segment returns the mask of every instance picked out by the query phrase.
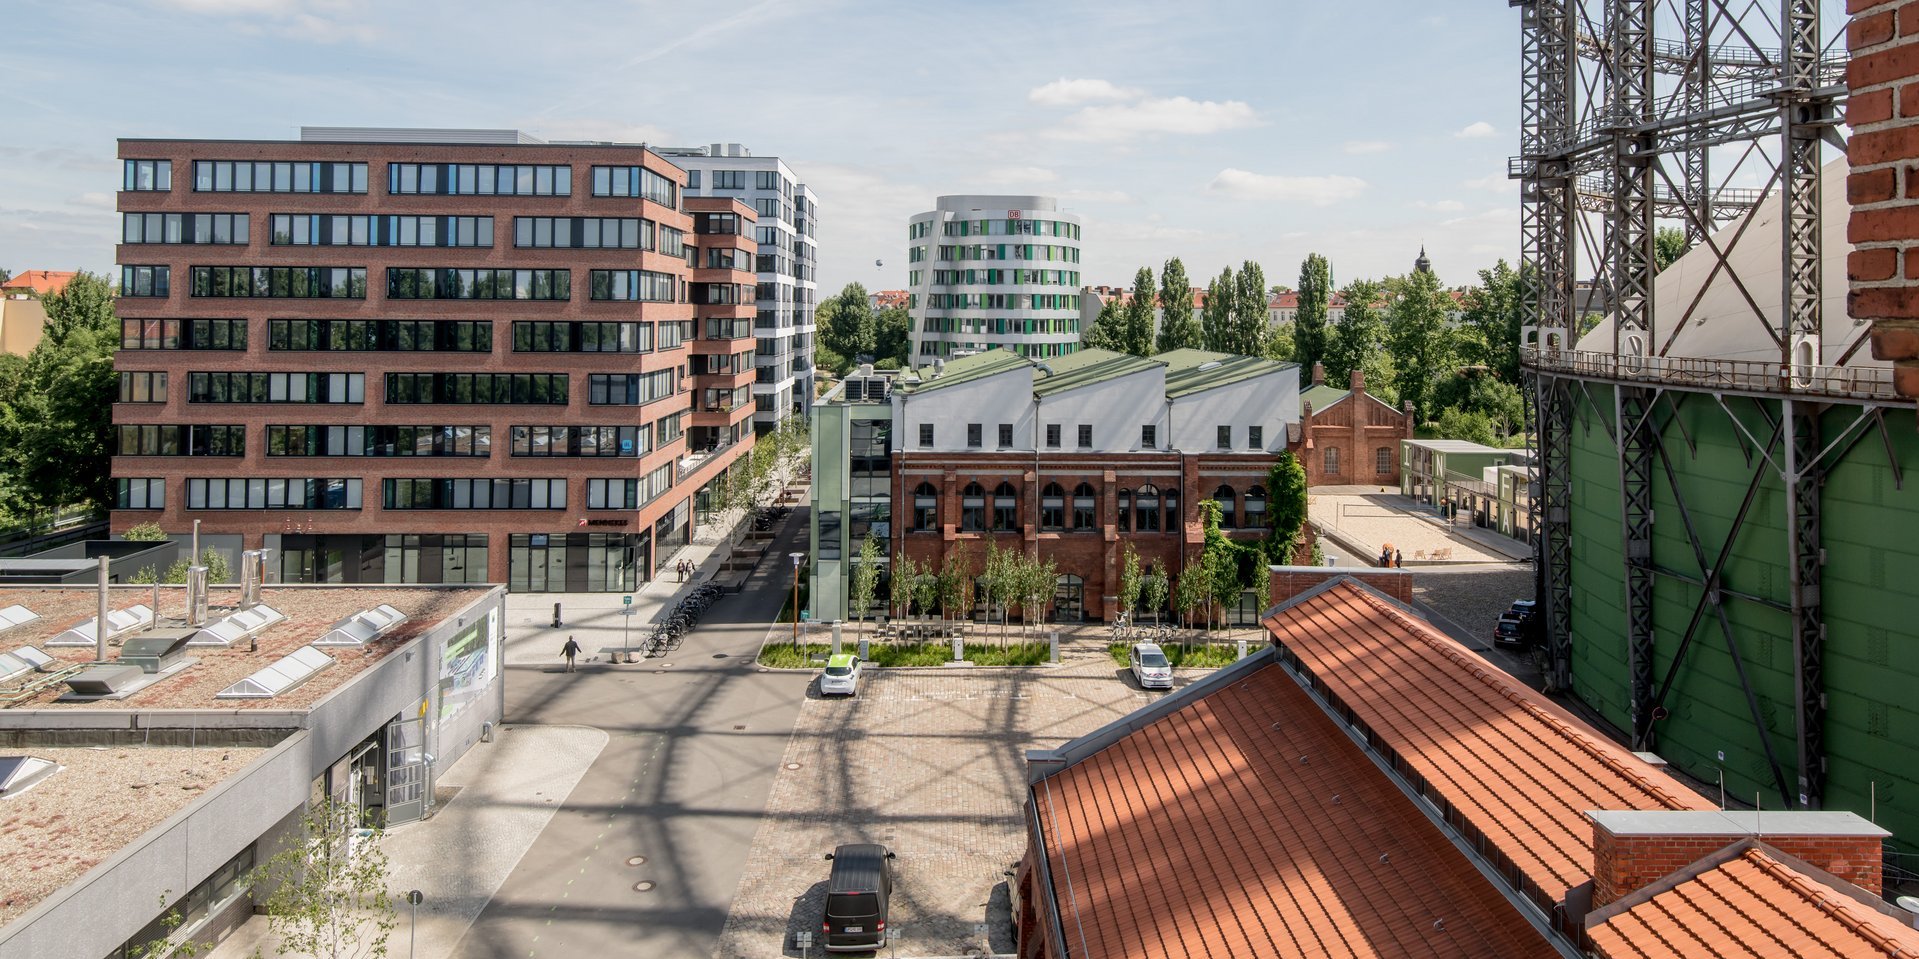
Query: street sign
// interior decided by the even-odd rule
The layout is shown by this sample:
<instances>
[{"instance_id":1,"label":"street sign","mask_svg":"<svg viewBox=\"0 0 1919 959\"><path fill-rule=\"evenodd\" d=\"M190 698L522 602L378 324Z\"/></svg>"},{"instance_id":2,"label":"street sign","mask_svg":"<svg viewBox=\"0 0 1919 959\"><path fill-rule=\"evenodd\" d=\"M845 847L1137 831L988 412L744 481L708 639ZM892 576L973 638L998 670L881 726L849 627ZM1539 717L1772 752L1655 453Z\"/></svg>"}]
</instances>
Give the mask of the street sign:
<instances>
[{"instance_id":1,"label":"street sign","mask_svg":"<svg viewBox=\"0 0 1919 959\"><path fill-rule=\"evenodd\" d=\"M633 602L633 597L630 595L625 595L623 598L623 605L631 606Z\"/></svg>"}]
</instances>

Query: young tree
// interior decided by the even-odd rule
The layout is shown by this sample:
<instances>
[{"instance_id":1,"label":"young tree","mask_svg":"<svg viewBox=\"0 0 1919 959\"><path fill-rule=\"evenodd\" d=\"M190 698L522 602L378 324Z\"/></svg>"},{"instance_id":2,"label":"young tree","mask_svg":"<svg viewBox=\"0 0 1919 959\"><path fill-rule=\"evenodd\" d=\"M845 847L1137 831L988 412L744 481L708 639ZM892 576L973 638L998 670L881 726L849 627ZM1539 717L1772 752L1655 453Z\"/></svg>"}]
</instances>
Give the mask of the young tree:
<instances>
[{"instance_id":1,"label":"young tree","mask_svg":"<svg viewBox=\"0 0 1919 959\"><path fill-rule=\"evenodd\" d=\"M1190 627L1193 613L1206 607L1210 602L1209 578L1204 568L1202 556L1197 554L1188 557L1185 568L1177 578L1172 597L1175 610L1179 615L1179 622ZM1210 610L1207 610L1208 625L1210 625Z\"/></svg>"},{"instance_id":2,"label":"young tree","mask_svg":"<svg viewBox=\"0 0 1919 959\"><path fill-rule=\"evenodd\" d=\"M1270 533L1266 541L1266 551L1269 562L1280 565L1291 565L1294 561L1293 552L1308 515L1308 494L1307 479L1304 469L1290 451L1281 451L1270 469L1267 480L1268 498L1267 517Z\"/></svg>"},{"instance_id":3,"label":"young tree","mask_svg":"<svg viewBox=\"0 0 1919 959\"><path fill-rule=\"evenodd\" d=\"M1302 368L1310 369L1313 363L1324 359L1327 346L1327 318L1333 282L1329 263L1325 257L1313 252L1301 264L1299 280L1298 303L1293 332L1294 354Z\"/></svg>"},{"instance_id":4,"label":"young tree","mask_svg":"<svg viewBox=\"0 0 1919 959\"><path fill-rule=\"evenodd\" d=\"M876 340L875 320L867 291L859 282L850 282L836 295L817 307L815 316L820 344L850 360L855 360L860 354L873 354Z\"/></svg>"},{"instance_id":5,"label":"young tree","mask_svg":"<svg viewBox=\"0 0 1919 959\"><path fill-rule=\"evenodd\" d=\"M941 607L943 621L951 619L955 615L964 616L972 603L974 584L972 570L963 541L947 553L936 578L939 603Z\"/></svg>"},{"instance_id":6,"label":"young tree","mask_svg":"<svg viewBox=\"0 0 1919 959\"><path fill-rule=\"evenodd\" d=\"M1455 332L1447 321L1453 302L1434 273L1416 271L1396 281L1396 295L1389 310L1388 340L1397 368L1396 385L1400 399L1413 403L1417 415L1428 418L1437 416L1430 402L1436 379L1451 370L1456 361Z\"/></svg>"},{"instance_id":7,"label":"young tree","mask_svg":"<svg viewBox=\"0 0 1919 959\"><path fill-rule=\"evenodd\" d=\"M390 874L388 858L382 848L383 830L363 828L357 806L327 800L304 811L300 831L286 839L278 852L254 873L253 885L273 890L263 907L271 930L280 938L279 955L304 955L319 959L386 956L387 939L397 924L394 903L389 892Z\"/></svg>"},{"instance_id":8,"label":"young tree","mask_svg":"<svg viewBox=\"0 0 1919 959\"><path fill-rule=\"evenodd\" d=\"M1655 272L1662 271L1686 252L1686 237L1684 231L1673 227L1663 227L1656 230L1654 238L1654 250Z\"/></svg>"},{"instance_id":9,"label":"young tree","mask_svg":"<svg viewBox=\"0 0 1919 959\"><path fill-rule=\"evenodd\" d=\"M1366 371L1368 389L1373 392L1390 387L1390 383L1375 378L1367 365L1383 355L1384 325L1378 308L1381 292L1380 284L1370 280L1359 280L1348 285L1341 293L1346 305L1342 320L1331 328L1321 359L1324 364L1328 382L1336 386L1346 384L1353 370Z\"/></svg>"},{"instance_id":10,"label":"young tree","mask_svg":"<svg viewBox=\"0 0 1919 959\"><path fill-rule=\"evenodd\" d=\"M912 588L913 603L917 605L922 616L928 615L941 597L942 575L929 564L922 564L915 567Z\"/></svg>"},{"instance_id":11,"label":"young tree","mask_svg":"<svg viewBox=\"0 0 1919 959\"><path fill-rule=\"evenodd\" d=\"M1221 274L1209 283L1201 318L1201 346L1208 351L1228 352L1232 337L1232 325L1237 285L1233 270L1227 266Z\"/></svg>"},{"instance_id":12,"label":"young tree","mask_svg":"<svg viewBox=\"0 0 1919 959\"><path fill-rule=\"evenodd\" d=\"M870 535L862 542L860 553L851 578L849 600L857 614L860 632L864 634L864 622L875 595L879 578L882 553L878 537Z\"/></svg>"},{"instance_id":13,"label":"young tree","mask_svg":"<svg viewBox=\"0 0 1919 959\"><path fill-rule=\"evenodd\" d=\"M909 365L911 318L910 310L903 306L893 306L874 314L874 342L872 350L877 365L891 361L901 367Z\"/></svg>"},{"instance_id":14,"label":"young tree","mask_svg":"<svg viewBox=\"0 0 1919 959\"><path fill-rule=\"evenodd\" d=\"M1119 586L1117 596L1121 609L1121 615L1130 616L1138 610L1143 588L1143 576L1138 554L1129 541L1124 547Z\"/></svg>"},{"instance_id":15,"label":"young tree","mask_svg":"<svg viewBox=\"0 0 1919 959\"><path fill-rule=\"evenodd\" d=\"M895 617L904 618L908 615L915 597L915 587L922 571L912 559L902 550L895 556L889 582L889 603Z\"/></svg>"},{"instance_id":16,"label":"young tree","mask_svg":"<svg viewBox=\"0 0 1919 959\"><path fill-rule=\"evenodd\" d=\"M119 322L113 311L112 287L104 277L82 271L60 292L41 299L47 315L43 339L20 366L10 365L8 395L0 396L0 467L0 507L28 514L89 503L104 511L115 501L110 468L112 430L111 415L118 388L112 357L120 342Z\"/></svg>"},{"instance_id":17,"label":"young tree","mask_svg":"<svg viewBox=\"0 0 1919 959\"><path fill-rule=\"evenodd\" d=\"M1137 272L1131 292L1131 300L1125 306L1118 339L1119 351L1138 356L1150 356L1153 352L1156 289L1152 271L1147 267L1141 267Z\"/></svg>"},{"instance_id":18,"label":"young tree","mask_svg":"<svg viewBox=\"0 0 1919 959\"><path fill-rule=\"evenodd\" d=\"M1142 579L1141 590L1141 603L1153 611L1155 624L1159 622L1160 611L1166 604L1170 585L1167 570L1162 560L1154 558L1149 571Z\"/></svg>"},{"instance_id":19,"label":"young tree","mask_svg":"<svg viewBox=\"0 0 1919 959\"><path fill-rule=\"evenodd\" d=\"M1123 313L1121 304L1117 298L1110 298L1104 301L1092 327L1082 330L1081 339L1082 348L1102 349L1121 353L1120 328L1123 323Z\"/></svg>"},{"instance_id":20,"label":"young tree","mask_svg":"<svg viewBox=\"0 0 1919 959\"><path fill-rule=\"evenodd\" d=\"M1003 641L1008 627L1007 614L1008 601L1018 593L1017 562L1021 554L1001 549L990 538L987 542L987 552L979 578L979 585L988 601L988 626L991 620L994 606L999 608L1002 628L1000 634Z\"/></svg>"},{"instance_id":21,"label":"young tree","mask_svg":"<svg viewBox=\"0 0 1919 959\"><path fill-rule=\"evenodd\" d=\"M1244 261L1234 283L1230 346L1225 352L1248 356L1261 356L1269 319L1265 280L1262 268L1255 261Z\"/></svg>"},{"instance_id":22,"label":"young tree","mask_svg":"<svg viewBox=\"0 0 1919 959\"><path fill-rule=\"evenodd\" d=\"M1027 559L1023 561L1023 600L1025 608L1022 621L1031 623L1036 627L1042 623L1046 605L1054 594L1058 576L1057 560L1049 557L1045 560Z\"/></svg>"},{"instance_id":23,"label":"young tree","mask_svg":"<svg viewBox=\"0 0 1919 959\"><path fill-rule=\"evenodd\" d=\"M1200 341L1199 325L1193 314L1189 281L1182 262L1177 256L1166 261L1161 272L1159 299L1162 316L1156 344L1156 353L1198 346Z\"/></svg>"}]
</instances>

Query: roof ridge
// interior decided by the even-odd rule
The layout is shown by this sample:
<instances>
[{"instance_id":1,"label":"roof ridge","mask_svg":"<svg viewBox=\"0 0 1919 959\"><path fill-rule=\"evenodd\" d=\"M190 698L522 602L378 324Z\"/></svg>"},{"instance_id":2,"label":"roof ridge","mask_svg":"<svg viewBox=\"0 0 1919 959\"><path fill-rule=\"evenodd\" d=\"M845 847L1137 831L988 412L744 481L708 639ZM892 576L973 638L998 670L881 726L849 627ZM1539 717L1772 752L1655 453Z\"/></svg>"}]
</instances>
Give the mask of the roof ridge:
<instances>
[{"instance_id":1,"label":"roof ridge","mask_svg":"<svg viewBox=\"0 0 1919 959\"><path fill-rule=\"evenodd\" d=\"M1669 809L1686 809L1683 799L1656 785L1637 770L1619 760L1608 744L1602 744L1542 706L1532 698L1530 687L1521 687L1503 672L1494 670L1481 658L1467 655L1462 645L1438 632L1430 622L1411 616L1390 603L1382 603L1368 590L1355 590L1365 601L1412 628L1419 638L1443 657L1460 666L1499 695L1545 723L1549 729L1590 757L1599 761Z\"/></svg>"},{"instance_id":2,"label":"roof ridge","mask_svg":"<svg viewBox=\"0 0 1919 959\"><path fill-rule=\"evenodd\" d=\"M1823 883L1819 883L1773 856L1770 852L1756 845L1747 850L1741 859L1750 861L1753 866L1799 894L1823 914L1872 944L1881 951L1895 956L1904 950L1904 945L1887 936L1870 922L1857 915L1842 902L1836 900L1836 892Z\"/></svg>"}]
</instances>

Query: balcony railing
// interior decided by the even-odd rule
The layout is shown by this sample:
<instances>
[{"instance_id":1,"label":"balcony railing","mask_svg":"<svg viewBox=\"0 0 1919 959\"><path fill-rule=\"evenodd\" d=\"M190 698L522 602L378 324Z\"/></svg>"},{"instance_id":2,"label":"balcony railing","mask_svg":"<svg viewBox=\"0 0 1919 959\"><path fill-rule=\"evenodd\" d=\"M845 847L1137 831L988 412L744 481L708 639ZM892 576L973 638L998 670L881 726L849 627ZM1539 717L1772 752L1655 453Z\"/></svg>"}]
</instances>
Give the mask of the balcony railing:
<instances>
[{"instance_id":1,"label":"balcony railing","mask_svg":"<svg viewBox=\"0 0 1919 959\"><path fill-rule=\"evenodd\" d=\"M1791 371L1775 361L1751 361L1708 358L1642 356L1571 350L1544 350L1528 347L1520 349L1521 361L1527 368L1628 382L1654 383L1677 387L1782 394L1798 394L1878 399L1898 399L1888 367L1813 366Z\"/></svg>"}]
</instances>

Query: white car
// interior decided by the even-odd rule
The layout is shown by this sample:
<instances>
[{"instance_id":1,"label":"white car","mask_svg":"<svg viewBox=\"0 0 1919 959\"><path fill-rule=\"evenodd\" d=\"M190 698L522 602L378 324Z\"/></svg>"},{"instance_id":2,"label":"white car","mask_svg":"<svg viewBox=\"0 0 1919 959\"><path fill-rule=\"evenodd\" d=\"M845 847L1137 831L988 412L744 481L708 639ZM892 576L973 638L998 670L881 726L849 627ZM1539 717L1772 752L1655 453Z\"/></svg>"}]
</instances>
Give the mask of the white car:
<instances>
[{"instance_id":1,"label":"white car","mask_svg":"<svg viewBox=\"0 0 1919 959\"><path fill-rule=\"evenodd\" d=\"M1129 665L1133 675L1142 688L1154 688L1171 689L1173 684L1170 663L1160 647L1154 643L1137 643L1132 646L1129 653Z\"/></svg>"},{"instance_id":2,"label":"white car","mask_svg":"<svg viewBox=\"0 0 1919 959\"><path fill-rule=\"evenodd\" d=\"M853 653L842 653L830 657L819 679L819 690L821 695L841 695L852 696L856 694L858 681L862 670L862 664Z\"/></svg>"}]
</instances>

